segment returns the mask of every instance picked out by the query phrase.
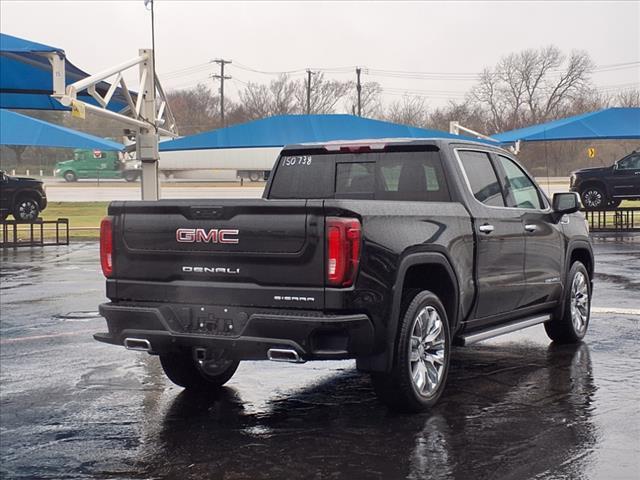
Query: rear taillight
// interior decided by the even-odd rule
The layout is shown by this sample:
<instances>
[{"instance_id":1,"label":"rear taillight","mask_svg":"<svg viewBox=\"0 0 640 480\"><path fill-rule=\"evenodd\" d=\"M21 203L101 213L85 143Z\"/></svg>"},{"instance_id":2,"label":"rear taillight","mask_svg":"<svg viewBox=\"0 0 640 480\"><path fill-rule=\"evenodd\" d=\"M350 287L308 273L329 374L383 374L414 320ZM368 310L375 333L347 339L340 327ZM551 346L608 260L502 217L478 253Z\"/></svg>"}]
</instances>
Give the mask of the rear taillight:
<instances>
[{"instance_id":1,"label":"rear taillight","mask_svg":"<svg viewBox=\"0 0 640 480\"><path fill-rule=\"evenodd\" d=\"M102 270L105 277L111 277L113 270L113 232L112 217L106 217L102 219L100 226L100 257Z\"/></svg>"},{"instance_id":2,"label":"rear taillight","mask_svg":"<svg viewBox=\"0 0 640 480\"><path fill-rule=\"evenodd\" d=\"M348 287L352 285L355 279L359 263L361 242L361 225L359 219L330 217L326 219L327 253L327 284L331 286L342 287Z\"/></svg>"}]
</instances>

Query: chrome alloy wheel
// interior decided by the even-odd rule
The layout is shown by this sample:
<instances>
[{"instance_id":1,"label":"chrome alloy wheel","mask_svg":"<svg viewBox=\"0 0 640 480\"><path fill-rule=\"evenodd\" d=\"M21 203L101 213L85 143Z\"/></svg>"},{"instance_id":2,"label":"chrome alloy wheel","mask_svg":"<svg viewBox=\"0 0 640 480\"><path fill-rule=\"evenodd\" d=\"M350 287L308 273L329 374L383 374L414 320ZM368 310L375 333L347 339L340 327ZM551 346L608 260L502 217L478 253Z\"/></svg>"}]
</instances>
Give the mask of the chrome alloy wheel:
<instances>
[{"instance_id":1,"label":"chrome alloy wheel","mask_svg":"<svg viewBox=\"0 0 640 480\"><path fill-rule=\"evenodd\" d=\"M29 221L34 220L38 217L39 210L37 204L34 200L30 199L20 200L20 202L18 205L18 214L19 220Z\"/></svg>"},{"instance_id":2,"label":"chrome alloy wheel","mask_svg":"<svg viewBox=\"0 0 640 480\"><path fill-rule=\"evenodd\" d=\"M594 207L593 208L601 206L604 202L602 193L598 190L587 190L583 195L583 201L586 207L590 207Z\"/></svg>"},{"instance_id":3,"label":"chrome alloy wheel","mask_svg":"<svg viewBox=\"0 0 640 480\"><path fill-rule=\"evenodd\" d=\"M426 306L419 311L414 320L411 330L411 338L409 348L409 359L412 379L414 387L420 395L428 397L432 395L438 390L445 371L445 351L446 347L445 334L441 317L433 306Z\"/></svg>"},{"instance_id":4,"label":"chrome alloy wheel","mask_svg":"<svg viewBox=\"0 0 640 480\"><path fill-rule=\"evenodd\" d=\"M586 278L582 272L577 272L573 279L571 287L570 298L570 302L571 318L575 331L579 334L583 333L587 326L589 315L590 304L589 299L589 292Z\"/></svg>"}]
</instances>

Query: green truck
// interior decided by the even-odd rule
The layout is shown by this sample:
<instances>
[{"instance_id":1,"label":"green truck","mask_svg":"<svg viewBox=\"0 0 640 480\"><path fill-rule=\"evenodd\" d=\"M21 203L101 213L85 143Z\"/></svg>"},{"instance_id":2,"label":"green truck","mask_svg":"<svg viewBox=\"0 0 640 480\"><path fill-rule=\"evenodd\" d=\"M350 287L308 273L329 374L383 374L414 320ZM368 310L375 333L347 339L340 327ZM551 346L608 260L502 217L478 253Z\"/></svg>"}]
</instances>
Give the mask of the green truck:
<instances>
[{"instance_id":1,"label":"green truck","mask_svg":"<svg viewBox=\"0 0 640 480\"><path fill-rule=\"evenodd\" d=\"M122 178L130 183L138 180L141 174L141 166L140 161L123 157L119 152L105 152L97 150L74 150L74 155L73 159L56 163L54 171L54 176L63 178L68 182L74 182L80 179L117 179Z\"/></svg>"}]
</instances>

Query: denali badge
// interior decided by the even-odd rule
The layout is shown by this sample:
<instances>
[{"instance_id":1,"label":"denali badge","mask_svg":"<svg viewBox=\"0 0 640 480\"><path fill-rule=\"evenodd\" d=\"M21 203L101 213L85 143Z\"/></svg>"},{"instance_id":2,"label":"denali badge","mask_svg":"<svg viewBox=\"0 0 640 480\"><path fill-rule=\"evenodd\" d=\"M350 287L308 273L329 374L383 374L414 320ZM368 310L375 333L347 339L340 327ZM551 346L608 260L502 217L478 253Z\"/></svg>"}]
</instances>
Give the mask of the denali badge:
<instances>
[{"instance_id":1,"label":"denali badge","mask_svg":"<svg viewBox=\"0 0 640 480\"><path fill-rule=\"evenodd\" d=\"M182 266L182 272L191 273L216 273L237 274L241 273L239 268L215 267L189 266Z\"/></svg>"},{"instance_id":2,"label":"denali badge","mask_svg":"<svg viewBox=\"0 0 640 480\"><path fill-rule=\"evenodd\" d=\"M182 243L209 243L232 244L239 244L239 239L234 237L239 234L239 230L235 229L211 229L207 231L201 228L180 228L176 230L176 241Z\"/></svg>"}]
</instances>

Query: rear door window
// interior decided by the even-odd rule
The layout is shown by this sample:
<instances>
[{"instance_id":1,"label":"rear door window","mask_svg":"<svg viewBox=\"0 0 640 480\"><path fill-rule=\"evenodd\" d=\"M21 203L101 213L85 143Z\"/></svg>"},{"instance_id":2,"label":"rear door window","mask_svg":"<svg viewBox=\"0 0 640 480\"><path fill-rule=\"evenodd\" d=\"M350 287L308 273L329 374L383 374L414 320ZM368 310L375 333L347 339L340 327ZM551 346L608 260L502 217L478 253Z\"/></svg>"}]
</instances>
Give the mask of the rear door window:
<instances>
[{"instance_id":1,"label":"rear door window","mask_svg":"<svg viewBox=\"0 0 640 480\"><path fill-rule=\"evenodd\" d=\"M504 207L505 203L503 195L498 179L497 175L493 167L489 154L485 152L476 151L458 150L458 155L462 164L468 183L475 198L482 203L489 206L497 206Z\"/></svg>"},{"instance_id":2,"label":"rear door window","mask_svg":"<svg viewBox=\"0 0 640 480\"><path fill-rule=\"evenodd\" d=\"M504 176L502 179L503 186L508 198L508 206L517 208L538 209L544 208L540 193L532 181L522 169L514 162L510 159L498 154L498 159L504 171Z\"/></svg>"},{"instance_id":3,"label":"rear door window","mask_svg":"<svg viewBox=\"0 0 640 480\"><path fill-rule=\"evenodd\" d=\"M336 166L336 181L335 198L368 198L380 200L419 201L450 201L450 195L446 184L438 152L386 152L377 154L378 158L372 162L339 162Z\"/></svg>"}]
</instances>

